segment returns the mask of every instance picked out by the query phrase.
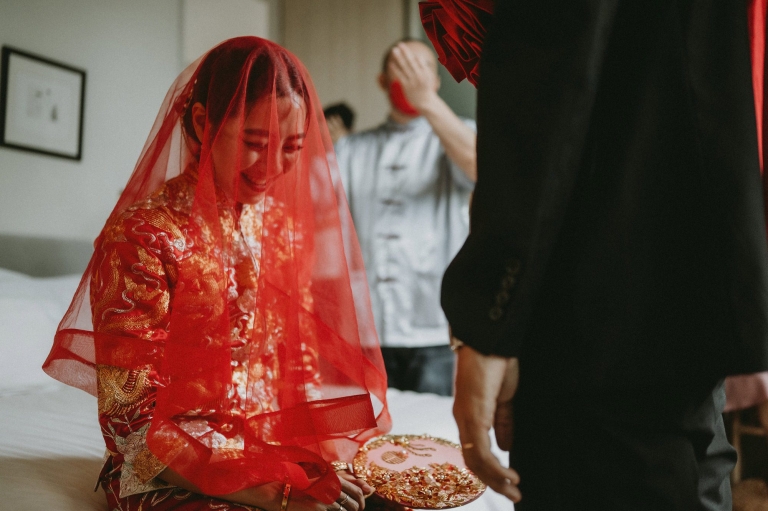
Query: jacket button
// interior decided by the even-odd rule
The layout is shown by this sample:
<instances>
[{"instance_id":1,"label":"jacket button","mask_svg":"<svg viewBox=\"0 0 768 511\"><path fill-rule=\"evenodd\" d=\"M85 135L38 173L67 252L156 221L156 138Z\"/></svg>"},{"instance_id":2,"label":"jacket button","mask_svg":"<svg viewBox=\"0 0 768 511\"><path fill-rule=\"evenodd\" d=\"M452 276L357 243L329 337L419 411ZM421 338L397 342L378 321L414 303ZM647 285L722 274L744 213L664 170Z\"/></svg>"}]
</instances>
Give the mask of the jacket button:
<instances>
[{"instance_id":1,"label":"jacket button","mask_svg":"<svg viewBox=\"0 0 768 511\"><path fill-rule=\"evenodd\" d=\"M503 311L499 306L495 306L489 311L489 316L491 320L496 321L500 319L503 315Z\"/></svg>"},{"instance_id":2,"label":"jacket button","mask_svg":"<svg viewBox=\"0 0 768 511\"><path fill-rule=\"evenodd\" d=\"M507 274L513 276L517 275L520 269L520 263L519 259L513 258L507 261L506 266L506 270Z\"/></svg>"},{"instance_id":3,"label":"jacket button","mask_svg":"<svg viewBox=\"0 0 768 511\"><path fill-rule=\"evenodd\" d=\"M502 282L502 287L506 290L510 290L514 285L516 281L516 279L513 275L509 274L503 277Z\"/></svg>"},{"instance_id":4,"label":"jacket button","mask_svg":"<svg viewBox=\"0 0 768 511\"><path fill-rule=\"evenodd\" d=\"M509 300L510 296L506 291L499 291L496 295L496 303L498 306L502 306L506 304Z\"/></svg>"}]
</instances>

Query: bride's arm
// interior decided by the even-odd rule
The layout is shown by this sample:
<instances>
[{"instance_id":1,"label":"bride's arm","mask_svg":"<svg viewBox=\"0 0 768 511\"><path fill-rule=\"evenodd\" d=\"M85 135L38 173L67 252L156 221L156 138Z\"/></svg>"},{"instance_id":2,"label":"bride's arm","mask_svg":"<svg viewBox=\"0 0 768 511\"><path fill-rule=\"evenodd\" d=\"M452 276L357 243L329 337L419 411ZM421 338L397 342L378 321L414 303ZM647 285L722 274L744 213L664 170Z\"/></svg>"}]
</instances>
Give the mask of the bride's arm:
<instances>
[{"instance_id":1,"label":"bride's arm","mask_svg":"<svg viewBox=\"0 0 768 511\"><path fill-rule=\"evenodd\" d=\"M339 476L342 489L342 493L336 504L328 505L321 502L298 490L291 490L284 511L363 511L365 506L365 498L364 491L373 489L365 483L350 475ZM272 482L224 495L216 495L215 498L256 507L268 511L281 511L283 498L284 484L279 482ZM166 468L158 477L169 484L179 487L198 494L204 494L201 490L185 478L170 468ZM338 501L344 501L343 506L339 506ZM349 495L349 499L344 499L344 494Z\"/></svg>"},{"instance_id":2,"label":"bride's arm","mask_svg":"<svg viewBox=\"0 0 768 511\"><path fill-rule=\"evenodd\" d=\"M278 482L274 482L245 489L225 495L216 495L215 498L257 507L266 511L280 511L282 502L284 484ZM199 488L181 475L170 468L166 468L160 473L158 477L169 484L199 494L205 494ZM317 509L319 511L324 511L326 506L321 504ZM298 510L298 506L292 504L291 511ZM308 509L302 506L302 509Z\"/></svg>"}]
</instances>

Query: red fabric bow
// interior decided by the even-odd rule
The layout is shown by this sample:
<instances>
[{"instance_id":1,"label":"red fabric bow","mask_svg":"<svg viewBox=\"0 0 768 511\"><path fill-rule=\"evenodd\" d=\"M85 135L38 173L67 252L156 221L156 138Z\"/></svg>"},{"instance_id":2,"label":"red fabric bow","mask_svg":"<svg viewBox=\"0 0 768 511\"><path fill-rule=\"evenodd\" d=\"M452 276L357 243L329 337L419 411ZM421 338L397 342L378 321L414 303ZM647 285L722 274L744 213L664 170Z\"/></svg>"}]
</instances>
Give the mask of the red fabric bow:
<instances>
[{"instance_id":1,"label":"red fabric bow","mask_svg":"<svg viewBox=\"0 0 768 511\"><path fill-rule=\"evenodd\" d=\"M438 59L446 68L456 81L460 82L465 78L476 87L479 76L479 63L484 37L493 12L494 0L430 0L419 2L422 23L427 35L438 53Z\"/></svg>"}]
</instances>

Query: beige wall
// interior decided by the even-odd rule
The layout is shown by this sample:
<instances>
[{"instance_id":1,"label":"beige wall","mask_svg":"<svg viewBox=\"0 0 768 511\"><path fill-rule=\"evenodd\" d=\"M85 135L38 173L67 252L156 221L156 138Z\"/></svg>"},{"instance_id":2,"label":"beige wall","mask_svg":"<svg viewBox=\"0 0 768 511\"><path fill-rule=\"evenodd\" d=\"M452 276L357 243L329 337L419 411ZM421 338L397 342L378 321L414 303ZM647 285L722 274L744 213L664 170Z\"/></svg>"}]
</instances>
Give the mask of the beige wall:
<instances>
[{"instance_id":1,"label":"beige wall","mask_svg":"<svg viewBox=\"0 0 768 511\"><path fill-rule=\"evenodd\" d=\"M179 2L148 0L0 0L0 44L9 45L81 68L87 71L82 161L73 161L0 147L0 233L93 240L100 230L133 168L168 88L180 70Z\"/></svg>"},{"instance_id":2,"label":"beige wall","mask_svg":"<svg viewBox=\"0 0 768 511\"><path fill-rule=\"evenodd\" d=\"M182 52L184 65L188 65L220 42L233 37L251 35L274 40L274 36L269 29L272 22L270 11L271 7L269 0L230 0L213 2L209 0L182 0Z\"/></svg>"},{"instance_id":3,"label":"beige wall","mask_svg":"<svg viewBox=\"0 0 768 511\"><path fill-rule=\"evenodd\" d=\"M298 56L309 70L323 106L340 101L346 101L356 112L356 131L383 123L388 111L388 103L385 95L378 87L376 78L380 70L382 54L391 43L401 38L405 31L404 0L284 0L283 11L283 44Z\"/></svg>"},{"instance_id":4,"label":"beige wall","mask_svg":"<svg viewBox=\"0 0 768 511\"><path fill-rule=\"evenodd\" d=\"M82 161L73 161L0 147L0 233L91 240L98 234L133 169L166 92L183 66L223 39L237 35L252 34L270 37L280 33L276 26L280 0L76 0L0 0L0 42L87 70Z\"/></svg>"},{"instance_id":5,"label":"beige wall","mask_svg":"<svg viewBox=\"0 0 768 511\"><path fill-rule=\"evenodd\" d=\"M190 6L208 4L210 0L69 0L65 2L46 0L0 0L0 42L87 70L83 155L79 162L0 147L0 233L92 240L101 228L131 172L167 90L189 55L203 50L189 48L195 35L203 39L212 37L191 26ZM269 17L268 35L297 54L308 66L324 104L345 100L358 112L357 129L375 126L384 120L389 106L376 82L383 50L406 32L417 32L415 0L226 0L234 6L253 1L251 19L247 20L249 32L264 30L264 18Z\"/></svg>"}]
</instances>

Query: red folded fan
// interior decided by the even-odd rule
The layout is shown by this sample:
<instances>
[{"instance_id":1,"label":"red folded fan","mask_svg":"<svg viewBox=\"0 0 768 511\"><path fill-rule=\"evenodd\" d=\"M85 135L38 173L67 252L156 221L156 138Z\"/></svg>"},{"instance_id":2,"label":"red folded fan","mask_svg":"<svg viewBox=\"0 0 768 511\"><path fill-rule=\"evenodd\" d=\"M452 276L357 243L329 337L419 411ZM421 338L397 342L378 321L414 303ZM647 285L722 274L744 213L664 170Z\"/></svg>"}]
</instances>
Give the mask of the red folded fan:
<instances>
[{"instance_id":1,"label":"red folded fan","mask_svg":"<svg viewBox=\"0 0 768 511\"><path fill-rule=\"evenodd\" d=\"M465 78L476 87L479 77L479 65L483 42L493 11L493 0L430 0L419 3L422 23L427 34L438 54L438 59L459 83Z\"/></svg>"}]
</instances>

